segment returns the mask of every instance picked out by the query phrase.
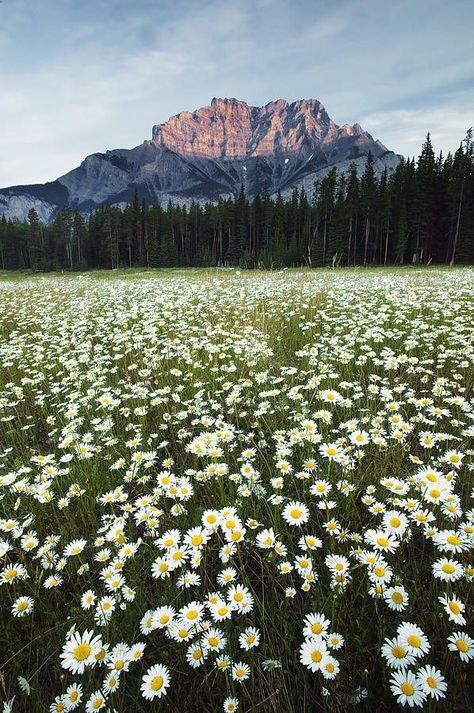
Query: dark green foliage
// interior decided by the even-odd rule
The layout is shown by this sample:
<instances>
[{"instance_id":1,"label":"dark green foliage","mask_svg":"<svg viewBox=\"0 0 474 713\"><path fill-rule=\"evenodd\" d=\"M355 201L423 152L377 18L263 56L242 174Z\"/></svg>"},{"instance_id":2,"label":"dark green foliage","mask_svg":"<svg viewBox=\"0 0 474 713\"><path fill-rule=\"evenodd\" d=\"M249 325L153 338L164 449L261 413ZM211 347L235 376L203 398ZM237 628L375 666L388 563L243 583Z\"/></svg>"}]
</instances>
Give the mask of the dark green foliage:
<instances>
[{"instance_id":1,"label":"dark green foliage","mask_svg":"<svg viewBox=\"0 0 474 713\"><path fill-rule=\"evenodd\" d=\"M249 201L242 185L238 197L203 205L193 202L189 207L172 204L148 206L135 195L131 203L123 209L105 204L86 219L70 207L60 210L50 225L42 225L35 210L30 210L26 223L0 218L0 269L83 270L90 268L205 266L239 266L243 268L280 268L284 267L448 263L474 263L474 145L471 129L455 154L436 158L428 133L418 160L402 161L390 176L385 172L378 180L370 153L363 174L359 178L355 164L351 164L346 174L337 174L334 168L314 185L313 196L297 189L286 199L279 193L274 199L262 192Z\"/></svg>"}]
</instances>

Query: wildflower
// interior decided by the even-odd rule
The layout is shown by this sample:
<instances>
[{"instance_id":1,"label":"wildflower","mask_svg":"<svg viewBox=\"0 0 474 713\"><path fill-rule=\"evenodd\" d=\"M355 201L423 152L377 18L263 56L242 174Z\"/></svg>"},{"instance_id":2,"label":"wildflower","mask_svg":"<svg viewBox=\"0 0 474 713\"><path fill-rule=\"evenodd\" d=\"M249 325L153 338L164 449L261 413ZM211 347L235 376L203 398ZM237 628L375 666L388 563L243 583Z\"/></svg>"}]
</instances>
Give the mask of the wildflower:
<instances>
[{"instance_id":1,"label":"wildflower","mask_svg":"<svg viewBox=\"0 0 474 713\"><path fill-rule=\"evenodd\" d=\"M403 671L393 673L390 682L390 687L392 692L397 699L397 702L403 706L408 705L409 707L418 706L424 702L426 697L423 687L419 680L410 671L402 670Z\"/></svg>"},{"instance_id":2,"label":"wildflower","mask_svg":"<svg viewBox=\"0 0 474 713\"><path fill-rule=\"evenodd\" d=\"M238 662L232 665L232 679L237 682L241 683L250 677L250 667L246 664L242 662Z\"/></svg>"},{"instance_id":3,"label":"wildflower","mask_svg":"<svg viewBox=\"0 0 474 713\"><path fill-rule=\"evenodd\" d=\"M85 667L93 666L96 662L95 656L98 652L101 646L101 640L100 636L94 636L93 631L86 630L82 635L77 632L67 641L60 656L62 667L74 673L83 674Z\"/></svg>"},{"instance_id":4,"label":"wildflower","mask_svg":"<svg viewBox=\"0 0 474 713\"><path fill-rule=\"evenodd\" d=\"M474 640L462 631L457 631L448 637L448 650L459 653L459 656L463 662L467 662L474 657Z\"/></svg>"},{"instance_id":5,"label":"wildflower","mask_svg":"<svg viewBox=\"0 0 474 713\"><path fill-rule=\"evenodd\" d=\"M440 671L439 671L432 666L428 665L421 668L417 671L416 678L421 685L422 689L426 696L430 696L436 700L447 697L445 695L447 688L446 682Z\"/></svg>"},{"instance_id":6,"label":"wildflower","mask_svg":"<svg viewBox=\"0 0 474 713\"><path fill-rule=\"evenodd\" d=\"M321 636L315 636L312 638L304 641L300 648L300 659L301 663L312 671L316 671L321 670L324 665L328 655L326 643Z\"/></svg>"},{"instance_id":7,"label":"wildflower","mask_svg":"<svg viewBox=\"0 0 474 713\"><path fill-rule=\"evenodd\" d=\"M170 676L168 668L166 666L159 664L155 664L154 666L150 667L142 678L141 691L143 697L148 700L152 700L156 698L161 698L162 695L166 695L167 691L166 690L170 684Z\"/></svg>"}]
</instances>

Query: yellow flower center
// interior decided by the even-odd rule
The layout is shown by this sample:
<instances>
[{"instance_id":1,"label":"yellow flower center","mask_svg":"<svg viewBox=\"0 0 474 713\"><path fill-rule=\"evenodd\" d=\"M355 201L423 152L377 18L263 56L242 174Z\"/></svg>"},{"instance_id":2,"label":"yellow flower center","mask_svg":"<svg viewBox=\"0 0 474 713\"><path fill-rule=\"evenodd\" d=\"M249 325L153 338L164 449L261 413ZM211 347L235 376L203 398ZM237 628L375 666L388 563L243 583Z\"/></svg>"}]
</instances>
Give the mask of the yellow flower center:
<instances>
[{"instance_id":1,"label":"yellow flower center","mask_svg":"<svg viewBox=\"0 0 474 713\"><path fill-rule=\"evenodd\" d=\"M414 634L407 636L407 643L413 648L419 648L421 644L421 639L418 635Z\"/></svg>"},{"instance_id":2,"label":"yellow flower center","mask_svg":"<svg viewBox=\"0 0 474 713\"><path fill-rule=\"evenodd\" d=\"M441 568L444 573L451 574L455 571L455 568L453 564L449 563L444 563Z\"/></svg>"},{"instance_id":3,"label":"yellow flower center","mask_svg":"<svg viewBox=\"0 0 474 713\"><path fill-rule=\"evenodd\" d=\"M323 626L319 623L316 622L311 625L311 629L312 633L316 634L320 634L322 632L323 628Z\"/></svg>"},{"instance_id":4,"label":"yellow flower center","mask_svg":"<svg viewBox=\"0 0 474 713\"><path fill-rule=\"evenodd\" d=\"M377 544L382 547L386 547L389 545L389 541L387 537L381 536L377 538Z\"/></svg>"},{"instance_id":5,"label":"yellow flower center","mask_svg":"<svg viewBox=\"0 0 474 713\"><path fill-rule=\"evenodd\" d=\"M294 507L296 508L292 508L290 512L290 516L295 519L297 519L301 517L302 513L301 509Z\"/></svg>"},{"instance_id":6,"label":"yellow flower center","mask_svg":"<svg viewBox=\"0 0 474 713\"><path fill-rule=\"evenodd\" d=\"M426 680L427 685L431 688L434 689L435 689L438 687L437 682L435 678L431 676L428 676Z\"/></svg>"},{"instance_id":7,"label":"yellow flower center","mask_svg":"<svg viewBox=\"0 0 474 713\"><path fill-rule=\"evenodd\" d=\"M397 604L398 604L402 603L403 599L403 597L401 593L399 592L393 592L391 597L393 602Z\"/></svg>"},{"instance_id":8,"label":"yellow flower center","mask_svg":"<svg viewBox=\"0 0 474 713\"><path fill-rule=\"evenodd\" d=\"M454 535L448 535L447 540L448 543L452 545L459 545L460 543L460 539L458 536Z\"/></svg>"},{"instance_id":9,"label":"yellow flower center","mask_svg":"<svg viewBox=\"0 0 474 713\"><path fill-rule=\"evenodd\" d=\"M392 517L390 520L390 525L395 528L399 527L401 523L400 519L397 517Z\"/></svg>"},{"instance_id":10,"label":"yellow flower center","mask_svg":"<svg viewBox=\"0 0 474 713\"><path fill-rule=\"evenodd\" d=\"M191 544L196 547L202 544L203 542L203 538L201 535L197 534L195 535L193 535L191 539Z\"/></svg>"},{"instance_id":11,"label":"yellow flower center","mask_svg":"<svg viewBox=\"0 0 474 713\"><path fill-rule=\"evenodd\" d=\"M465 653L467 652L469 647L466 641L462 639L458 639L456 642L456 645L459 651Z\"/></svg>"},{"instance_id":12,"label":"yellow flower center","mask_svg":"<svg viewBox=\"0 0 474 713\"><path fill-rule=\"evenodd\" d=\"M408 682L404 682L401 686L401 689L405 696L411 696L414 694L415 690L413 686L413 685Z\"/></svg>"},{"instance_id":13,"label":"yellow flower center","mask_svg":"<svg viewBox=\"0 0 474 713\"><path fill-rule=\"evenodd\" d=\"M319 663L322 659L322 653L319 651L313 651L311 654L311 660L316 663Z\"/></svg>"},{"instance_id":14,"label":"yellow flower center","mask_svg":"<svg viewBox=\"0 0 474 713\"><path fill-rule=\"evenodd\" d=\"M74 658L78 661L83 661L87 659L90 655L91 651L91 646L87 643L80 643L75 649L73 653Z\"/></svg>"},{"instance_id":15,"label":"yellow flower center","mask_svg":"<svg viewBox=\"0 0 474 713\"><path fill-rule=\"evenodd\" d=\"M151 689L155 692L159 691L162 687L164 682L163 677L158 675L158 676L153 677L150 683L150 685Z\"/></svg>"},{"instance_id":16,"label":"yellow flower center","mask_svg":"<svg viewBox=\"0 0 474 713\"><path fill-rule=\"evenodd\" d=\"M218 637L214 636L210 636L212 637L209 637L208 642L211 647L214 647L218 645L219 641Z\"/></svg>"}]
</instances>

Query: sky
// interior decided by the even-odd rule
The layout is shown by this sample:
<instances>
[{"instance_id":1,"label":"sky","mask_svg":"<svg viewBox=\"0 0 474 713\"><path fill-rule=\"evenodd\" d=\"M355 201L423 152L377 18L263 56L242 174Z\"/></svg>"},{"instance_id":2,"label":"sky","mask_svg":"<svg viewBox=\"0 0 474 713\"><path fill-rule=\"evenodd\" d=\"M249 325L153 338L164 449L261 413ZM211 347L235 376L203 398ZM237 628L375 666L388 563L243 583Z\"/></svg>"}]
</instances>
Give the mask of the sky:
<instances>
[{"instance_id":1,"label":"sky","mask_svg":"<svg viewBox=\"0 0 474 713\"><path fill-rule=\"evenodd\" d=\"M474 24L474 2L466 0L183 0L0 0L0 187L53 180L80 164L87 154L115 148L131 148L150 138L152 125L166 121L171 115L205 106L214 97L235 97L257 107L280 97L289 101L313 97L321 101L336 124L357 122L390 149L407 156L417 156L428 129L436 152L455 150L474 119L474 54L472 47Z\"/></svg>"}]
</instances>

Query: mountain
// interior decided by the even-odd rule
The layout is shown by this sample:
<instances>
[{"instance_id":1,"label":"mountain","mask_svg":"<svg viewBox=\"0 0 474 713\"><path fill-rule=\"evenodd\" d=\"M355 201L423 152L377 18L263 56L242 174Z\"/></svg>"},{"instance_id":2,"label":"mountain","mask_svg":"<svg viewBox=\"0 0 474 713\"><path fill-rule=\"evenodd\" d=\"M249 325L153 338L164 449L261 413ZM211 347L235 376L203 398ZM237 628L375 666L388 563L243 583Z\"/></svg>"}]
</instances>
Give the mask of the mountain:
<instances>
[{"instance_id":1,"label":"mountain","mask_svg":"<svg viewBox=\"0 0 474 713\"><path fill-rule=\"evenodd\" d=\"M174 202L187 205L192 201L217 201L220 197L237 196L242 184L248 197L260 192L289 194L296 187L304 187L310 192L315 181L334 167L339 171L347 170L352 160L363 171L368 153L373 153L375 171L380 175L385 168L391 173L402 158L377 141L358 124L337 126L319 101L313 99L290 102L281 99L257 108L239 100L214 98L210 105L193 112L183 112L152 128L152 138L132 149L118 149L90 155L76 168L53 182L0 189L0 216L25 219L31 207L35 208L43 221L50 221L59 209L69 205L85 213L105 203L122 204L131 200L135 192L148 202Z\"/></svg>"}]
</instances>

